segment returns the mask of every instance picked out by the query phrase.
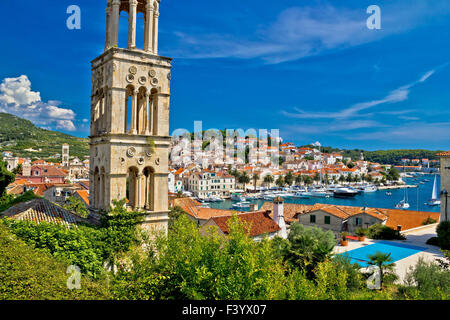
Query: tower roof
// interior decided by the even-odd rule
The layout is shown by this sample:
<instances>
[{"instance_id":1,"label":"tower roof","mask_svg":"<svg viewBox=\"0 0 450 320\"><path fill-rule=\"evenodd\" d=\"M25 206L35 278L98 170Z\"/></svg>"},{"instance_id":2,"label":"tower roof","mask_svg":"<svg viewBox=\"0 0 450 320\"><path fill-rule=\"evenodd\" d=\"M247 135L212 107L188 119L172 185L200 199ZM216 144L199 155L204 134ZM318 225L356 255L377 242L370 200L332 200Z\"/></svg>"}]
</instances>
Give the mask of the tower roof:
<instances>
[{"instance_id":1,"label":"tower roof","mask_svg":"<svg viewBox=\"0 0 450 320\"><path fill-rule=\"evenodd\" d=\"M277 197L272 201L275 203L283 203L284 202L283 198L282 198L279 196Z\"/></svg>"}]
</instances>

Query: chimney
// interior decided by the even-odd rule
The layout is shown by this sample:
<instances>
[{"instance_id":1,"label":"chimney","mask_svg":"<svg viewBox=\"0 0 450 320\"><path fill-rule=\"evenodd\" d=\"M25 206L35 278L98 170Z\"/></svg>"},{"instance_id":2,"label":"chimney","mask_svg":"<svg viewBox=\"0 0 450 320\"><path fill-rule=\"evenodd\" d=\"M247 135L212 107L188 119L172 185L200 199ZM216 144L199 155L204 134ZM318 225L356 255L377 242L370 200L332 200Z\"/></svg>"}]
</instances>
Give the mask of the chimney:
<instances>
[{"instance_id":1,"label":"chimney","mask_svg":"<svg viewBox=\"0 0 450 320\"><path fill-rule=\"evenodd\" d=\"M287 231L285 222L284 218L284 214L283 212L284 208L283 204L284 200L280 197L276 197L274 200L273 205L273 219L278 225L281 229L279 236L285 239L287 238Z\"/></svg>"}]
</instances>

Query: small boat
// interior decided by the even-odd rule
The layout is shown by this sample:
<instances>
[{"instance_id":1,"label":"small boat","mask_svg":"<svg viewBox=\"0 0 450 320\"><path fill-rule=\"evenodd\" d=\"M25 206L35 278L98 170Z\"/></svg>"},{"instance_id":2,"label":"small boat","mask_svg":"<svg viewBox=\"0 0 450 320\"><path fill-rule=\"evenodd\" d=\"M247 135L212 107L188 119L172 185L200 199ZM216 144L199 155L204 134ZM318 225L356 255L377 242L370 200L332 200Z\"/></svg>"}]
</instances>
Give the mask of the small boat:
<instances>
[{"instance_id":1,"label":"small boat","mask_svg":"<svg viewBox=\"0 0 450 320\"><path fill-rule=\"evenodd\" d=\"M432 198L429 200L428 205L431 206L437 206L441 204L441 202L439 198L438 199L437 182L437 176L435 176L433 188L432 194Z\"/></svg>"},{"instance_id":2,"label":"small boat","mask_svg":"<svg viewBox=\"0 0 450 320\"><path fill-rule=\"evenodd\" d=\"M310 198L310 194L306 192L297 192L292 196L295 198L309 199Z\"/></svg>"},{"instance_id":3,"label":"small boat","mask_svg":"<svg viewBox=\"0 0 450 320\"><path fill-rule=\"evenodd\" d=\"M345 188L340 188L335 190L333 194L335 198L351 198L355 197L358 193L358 191L352 188L348 187L343 187Z\"/></svg>"},{"instance_id":4,"label":"small boat","mask_svg":"<svg viewBox=\"0 0 450 320\"><path fill-rule=\"evenodd\" d=\"M406 200L401 200L395 207L398 209L406 209L410 208L410 204L405 201Z\"/></svg>"},{"instance_id":5,"label":"small boat","mask_svg":"<svg viewBox=\"0 0 450 320\"><path fill-rule=\"evenodd\" d=\"M360 186L358 189L365 193L370 193L375 192L379 189L374 185L362 185L364 186Z\"/></svg>"},{"instance_id":6,"label":"small boat","mask_svg":"<svg viewBox=\"0 0 450 320\"><path fill-rule=\"evenodd\" d=\"M386 192L387 197L388 196L392 196L392 192Z\"/></svg>"},{"instance_id":7,"label":"small boat","mask_svg":"<svg viewBox=\"0 0 450 320\"><path fill-rule=\"evenodd\" d=\"M333 193L328 191L324 188L317 188L319 189L314 189L308 192L311 197L329 197L334 194Z\"/></svg>"},{"instance_id":8,"label":"small boat","mask_svg":"<svg viewBox=\"0 0 450 320\"><path fill-rule=\"evenodd\" d=\"M239 202L232 205L233 208L248 208L250 207L250 203L249 202L245 202L245 201L243 202Z\"/></svg>"},{"instance_id":9,"label":"small boat","mask_svg":"<svg viewBox=\"0 0 450 320\"><path fill-rule=\"evenodd\" d=\"M234 201L244 202L246 199L245 197L240 194L237 194L235 193L231 195L231 200Z\"/></svg>"}]
</instances>

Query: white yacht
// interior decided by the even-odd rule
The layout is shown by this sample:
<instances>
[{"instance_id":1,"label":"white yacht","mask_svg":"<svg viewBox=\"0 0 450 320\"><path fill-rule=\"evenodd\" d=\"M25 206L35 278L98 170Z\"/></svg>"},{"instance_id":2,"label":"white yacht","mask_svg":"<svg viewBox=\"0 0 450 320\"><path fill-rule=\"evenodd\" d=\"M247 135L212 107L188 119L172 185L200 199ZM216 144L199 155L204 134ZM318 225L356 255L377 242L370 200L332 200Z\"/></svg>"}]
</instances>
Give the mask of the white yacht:
<instances>
[{"instance_id":1,"label":"white yacht","mask_svg":"<svg viewBox=\"0 0 450 320\"><path fill-rule=\"evenodd\" d=\"M239 202L232 205L233 208L248 208L250 207L250 203L248 202L242 201L244 202Z\"/></svg>"},{"instance_id":2,"label":"white yacht","mask_svg":"<svg viewBox=\"0 0 450 320\"><path fill-rule=\"evenodd\" d=\"M376 192L378 190L377 186L373 185L363 185L358 188L358 189L365 193L369 193Z\"/></svg>"},{"instance_id":3,"label":"white yacht","mask_svg":"<svg viewBox=\"0 0 450 320\"><path fill-rule=\"evenodd\" d=\"M358 191L350 187L343 187L336 189L333 193L334 197L341 198L350 198L355 197L358 193Z\"/></svg>"},{"instance_id":4,"label":"white yacht","mask_svg":"<svg viewBox=\"0 0 450 320\"><path fill-rule=\"evenodd\" d=\"M237 194L235 193L231 195L231 200L234 201L244 202L246 199L245 197L240 194Z\"/></svg>"}]
</instances>

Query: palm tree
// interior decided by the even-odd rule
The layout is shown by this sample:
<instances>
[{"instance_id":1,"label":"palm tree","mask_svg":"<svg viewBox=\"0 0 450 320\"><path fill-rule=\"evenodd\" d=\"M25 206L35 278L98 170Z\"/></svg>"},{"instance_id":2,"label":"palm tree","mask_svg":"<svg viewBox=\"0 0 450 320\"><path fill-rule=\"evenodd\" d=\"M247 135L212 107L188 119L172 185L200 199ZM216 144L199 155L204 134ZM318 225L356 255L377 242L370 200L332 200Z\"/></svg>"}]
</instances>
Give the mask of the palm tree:
<instances>
[{"instance_id":1,"label":"palm tree","mask_svg":"<svg viewBox=\"0 0 450 320\"><path fill-rule=\"evenodd\" d=\"M303 176L300 174L295 177L295 182L298 187L303 181Z\"/></svg>"},{"instance_id":2,"label":"palm tree","mask_svg":"<svg viewBox=\"0 0 450 320\"><path fill-rule=\"evenodd\" d=\"M260 177L257 173L254 173L252 176L253 183L254 187L255 192L256 190L256 185L257 181L261 178Z\"/></svg>"},{"instance_id":3,"label":"palm tree","mask_svg":"<svg viewBox=\"0 0 450 320\"><path fill-rule=\"evenodd\" d=\"M238 179L239 183L243 184L244 193L246 190L246 184L250 182L251 181L250 177L246 171L241 172Z\"/></svg>"},{"instance_id":4,"label":"palm tree","mask_svg":"<svg viewBox=\"0 0 450 320\"><path fill-rule=\"evenodd\" d=\"M268 184L268 187L270 187L270 184L274 182L274 178L273 176L269 174L270 175L266 175L264 178L264 183Z\"/></svg>"},{"instance_id":5,"label":"palm tree","mask_svg":"<svg viewBox=\"0 0 450 320\"><path fill-rule=\"evenodd\" d=\"M289 171L286 175L284 179L284 180L287 185L291 186L294 181L294 177L292 173L292 172Z\"/></svg>"},{"instance_id":6,"label":"palm tree","mask_svg":"<svg viewBox=\"0 0 450 320\"><path fill-rule=\"evenodd\" d=\"M379 268L380 272L380 289L384 288L383 287L383 278L386 271L390 271L394 268L395 264L396 263L390 263L392 262L391 253L386 254L381 252L376 252L376 253L372 255L368 255L369 260L368 264L376 266Z\"/></svg>"},{"instance_id":7,"label":"palm tree","mask_svg":"<svg viewBox=\"0 0 450 320\"><path fill-rule=\"evenodd\" d=\"M278 175L280 176L277 178L276 182L275 182L277 186L282 187L283 187L285 183L284 179L282 175Z\"/></svg>"}]
</instances>

